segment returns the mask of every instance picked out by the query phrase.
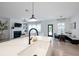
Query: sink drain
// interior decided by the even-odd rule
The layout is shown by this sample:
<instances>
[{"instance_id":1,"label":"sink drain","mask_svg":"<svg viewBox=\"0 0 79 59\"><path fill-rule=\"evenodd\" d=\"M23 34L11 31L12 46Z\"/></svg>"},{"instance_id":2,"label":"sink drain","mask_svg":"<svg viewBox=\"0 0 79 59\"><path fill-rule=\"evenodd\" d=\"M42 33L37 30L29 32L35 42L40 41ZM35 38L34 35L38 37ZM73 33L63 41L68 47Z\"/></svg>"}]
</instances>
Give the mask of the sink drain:
<instances>
[{"instance_id":1,"label":"sink drain","mask_svg":"<svg viewBox=\"0 0 79 59\"><path fill-rule=\"evenodd\" d=\"M37 56L35 53L33 56Z\"/></svg>"}]
</instances>

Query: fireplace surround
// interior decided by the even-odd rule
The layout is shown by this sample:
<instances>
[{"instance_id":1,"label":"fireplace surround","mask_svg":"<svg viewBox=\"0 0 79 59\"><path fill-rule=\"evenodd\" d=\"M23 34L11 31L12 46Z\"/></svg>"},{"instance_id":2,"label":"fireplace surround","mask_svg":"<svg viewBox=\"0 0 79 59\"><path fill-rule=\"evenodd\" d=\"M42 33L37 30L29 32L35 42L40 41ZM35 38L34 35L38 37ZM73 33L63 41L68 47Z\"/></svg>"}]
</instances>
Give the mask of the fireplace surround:
<instances>
[{"instance_id":1,"label":"fireplace surround","mask_svg":"<svg viewBox=\"0 0 79 59\"><path fill-rule=\"evenodd\" d=\"M17 38L21 36L21 31L14 31L14 38Z\"/></svg>"}]
</instances>

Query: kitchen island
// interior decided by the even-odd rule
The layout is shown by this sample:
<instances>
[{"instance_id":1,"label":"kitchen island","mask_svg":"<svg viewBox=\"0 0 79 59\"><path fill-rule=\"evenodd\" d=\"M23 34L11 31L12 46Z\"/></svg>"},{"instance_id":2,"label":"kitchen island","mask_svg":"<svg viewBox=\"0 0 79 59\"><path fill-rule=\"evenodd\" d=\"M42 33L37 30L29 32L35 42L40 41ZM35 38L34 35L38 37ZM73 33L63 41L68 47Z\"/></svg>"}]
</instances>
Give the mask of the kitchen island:
<instances>
[{"instance_id":1,"label":"kitchen island","mask_svg":"<svg viewBox=\"0 0 79 59\"><path fill-rule=\"evenodd\" d=\"M30 38L26 37L22 37L10 40L11 41L8 41L0 43L0 56L22 56L20 55L24 56L22 55L28 56L32 56L36 54L39 56L42 56L49 55L51 51L50 48L51 50L50 46L51 47L50 41L51 42L50 40L54 38L43 36L37 36L37 38L38 40L34 42L33 41L31 45L28 44L28 39ZM29 51L29 53L26 53L27 52ZM52 41L53 43L53 40ZM53 44L52 43L52 45L53 45ZM32 51L33 51L33 52L32 53ZM24 52L25 52L25 53L24 53Z\"/></svg>"},{"instance_id":2,"label":"kitchen island","mask_svg":"<svg viewBox=\"0 0 79 59\"><path fill-rule=\"evenodd\" d=\"M37 36L37 40L35 42L31 42L31 44L25 49L18 54L18 55L23 56L47 56L52 55L52 45L51 47L52 42L52 38L50 37L43 37Z\"/></svg>"}]
</instances>

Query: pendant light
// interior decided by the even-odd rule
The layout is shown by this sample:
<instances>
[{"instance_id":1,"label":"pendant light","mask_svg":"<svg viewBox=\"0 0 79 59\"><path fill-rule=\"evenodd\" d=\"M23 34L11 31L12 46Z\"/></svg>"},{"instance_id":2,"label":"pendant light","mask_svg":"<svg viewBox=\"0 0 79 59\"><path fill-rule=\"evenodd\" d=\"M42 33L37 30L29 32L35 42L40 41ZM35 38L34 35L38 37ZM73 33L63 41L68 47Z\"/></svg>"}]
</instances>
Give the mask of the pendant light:
<instances>
[{"instance_id":1,"label":"pendant light","mask_svg":"<svg viewBox=\"0 0 79 59\"><path fill-rule=\"evenodd\" d=\"M37 20L34 15L34 2L32 2L32 15L28 22L36 22Z\"/></svg>"}]
</instances>

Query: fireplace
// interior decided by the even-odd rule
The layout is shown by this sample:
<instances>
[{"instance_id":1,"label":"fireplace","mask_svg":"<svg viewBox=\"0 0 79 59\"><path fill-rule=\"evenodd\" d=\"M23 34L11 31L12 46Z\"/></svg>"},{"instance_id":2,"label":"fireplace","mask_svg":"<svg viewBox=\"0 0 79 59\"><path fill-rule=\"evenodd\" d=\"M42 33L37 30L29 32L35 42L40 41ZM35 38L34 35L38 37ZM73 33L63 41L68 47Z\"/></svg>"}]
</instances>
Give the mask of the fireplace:
<instances>
[{"instance_id":1,"label":"fireplace","mask_svg":"<svg viewBox=\"0 0 79 59\"><path fill-rule=\"evenodd\" d=\"M14 38L17 38L21 36L21 31L14 31Z\"/></svg>"}]
</instances>

